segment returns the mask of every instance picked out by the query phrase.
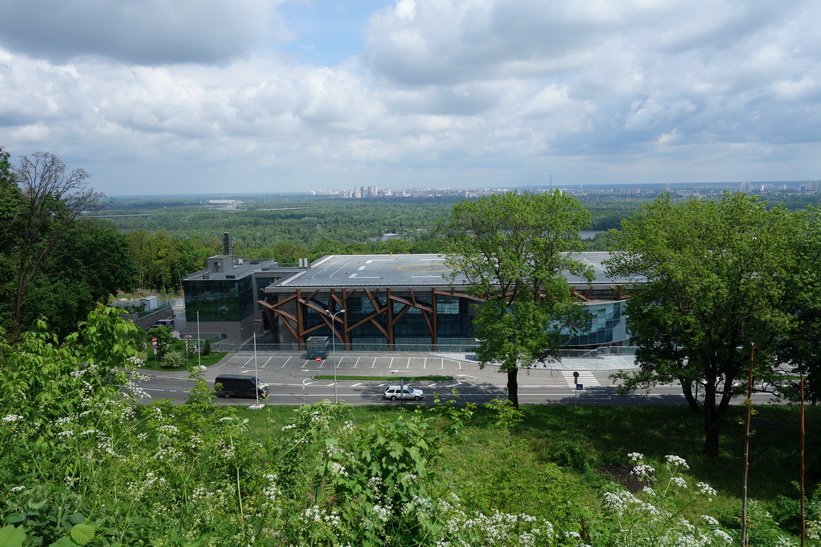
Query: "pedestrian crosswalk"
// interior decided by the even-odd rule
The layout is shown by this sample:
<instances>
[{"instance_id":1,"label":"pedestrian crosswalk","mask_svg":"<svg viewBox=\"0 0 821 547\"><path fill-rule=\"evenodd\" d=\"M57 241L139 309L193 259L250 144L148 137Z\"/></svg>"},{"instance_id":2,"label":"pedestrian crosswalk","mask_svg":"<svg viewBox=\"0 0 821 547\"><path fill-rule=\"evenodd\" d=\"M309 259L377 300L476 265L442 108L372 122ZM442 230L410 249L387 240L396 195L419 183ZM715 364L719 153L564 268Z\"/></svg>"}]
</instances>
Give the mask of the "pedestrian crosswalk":
<instances>
[{"instance_id":1,"label":"pedestrian crosswalk","mask_svg":"<svg viewBox=\"0 0 821 547\"><path fill-rule=\"evenodd\" d=\"M581 384L586 387L590 387L601 386L591 371L578 371L578 379L574 378L574 371L561 371L563 376L569 387L575 388L575 384Z\"/></svg>"}]
</instances>

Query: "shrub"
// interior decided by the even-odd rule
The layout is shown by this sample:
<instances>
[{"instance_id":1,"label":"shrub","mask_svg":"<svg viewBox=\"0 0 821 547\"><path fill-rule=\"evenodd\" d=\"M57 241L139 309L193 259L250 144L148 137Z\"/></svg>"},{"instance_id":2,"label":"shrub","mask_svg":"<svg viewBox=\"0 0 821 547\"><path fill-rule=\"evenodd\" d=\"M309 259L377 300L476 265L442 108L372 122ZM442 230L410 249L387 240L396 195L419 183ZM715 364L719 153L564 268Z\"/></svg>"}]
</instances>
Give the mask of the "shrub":
<instances>
[{"instance_id":1,"label":"shrub","mask_svg":"<svg viewBox=\"0 0 821 547\"><path fill-rule=\"evenodd\" d=\"M167 368L183 368L186 364L186 358L182 353L174 351L166 354L162 362L163 366Z\"/></svg>"},{"instance_id":2,"label":"shrub","mask_svg":"<svg viewBox=\"0 0 821 547\"><path fill-rule=\"evenodd\" d=\"M210 355L211 351L211 344L209 339L205 339L204 343L203 344L201 355L205 356Z\"/></svg>"}]
</instances>

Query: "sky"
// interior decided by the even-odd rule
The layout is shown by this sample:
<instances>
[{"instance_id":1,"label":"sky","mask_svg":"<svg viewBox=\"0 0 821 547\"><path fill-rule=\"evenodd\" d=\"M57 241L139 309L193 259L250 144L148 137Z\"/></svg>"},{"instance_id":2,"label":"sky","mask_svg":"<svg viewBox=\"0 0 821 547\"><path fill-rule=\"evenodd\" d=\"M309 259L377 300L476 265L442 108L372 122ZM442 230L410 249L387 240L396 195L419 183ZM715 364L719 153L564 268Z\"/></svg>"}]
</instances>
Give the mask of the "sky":
<instances>
[{"instance_id":1,"label":"sky","mask_svg":"<svg viewBox=\"0 0 821 547\"><path fill-rule=\"evenodd\" d=\"M56 154L71 168L86 169L91 187L110 196L170 194L301 192L371 186L384 188L557 186L693 182L820 180L821 176L821 4L815 0L464 0L71 0L0 0L0 144L14 159L40 151Z\"/></svg>"}]
</instances>

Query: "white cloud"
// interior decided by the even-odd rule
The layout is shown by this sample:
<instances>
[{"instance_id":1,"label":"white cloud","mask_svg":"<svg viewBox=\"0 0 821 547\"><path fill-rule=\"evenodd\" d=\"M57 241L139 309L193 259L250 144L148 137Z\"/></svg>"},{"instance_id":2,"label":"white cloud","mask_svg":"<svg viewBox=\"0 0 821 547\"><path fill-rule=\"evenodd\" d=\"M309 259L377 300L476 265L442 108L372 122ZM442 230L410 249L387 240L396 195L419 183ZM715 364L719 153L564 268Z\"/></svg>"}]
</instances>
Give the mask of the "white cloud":
<instances>
[{"instance_id":1,"label":"white cloud","mask_svg":"<svg viewBox=\"0 0 821 547\"><path fill-rule=\"evenodd\" d=\"M124 179L142 191L263 190L295 190L357 183L404 184L417 178L461 185L543 182L545 172L588 183L624 180L817 179L821 90L819 69L821 8L809 0L776 6L764 1L640 0L577 2L526 0L402 0L375 11L361 26L365 44L361 54L341 64L302 64L276 48L280 41L300 39L283 14L284 0L219 2L110 2L82 0L46 13L41 1L0 2L0 144L16 155L48 150L93 173L100 190L119 194ZM309 13L334 17L338 9L316 1ZM242 180L225 188L226 176Z\"/></svg>"},{"instance_id":2,"label":"white cloud","mask_svg":"<svg viewBox=\"0 0 821 547\"><path fill-rule=\"evenodd\" d=\"M70 2L55 2L48 0L27 0L23 2L7 0L0 2L0 44L34 56L62 62L77 56L99 56L140 64L156 64L190 62L221 62L244 54L260 40L262 34L271 24L276 31L275 9L283 0L179 0L171 2L164 0L74 0ZM281 39L293 38L289 34L279 31Z\"/></svg>"}]
</instances>

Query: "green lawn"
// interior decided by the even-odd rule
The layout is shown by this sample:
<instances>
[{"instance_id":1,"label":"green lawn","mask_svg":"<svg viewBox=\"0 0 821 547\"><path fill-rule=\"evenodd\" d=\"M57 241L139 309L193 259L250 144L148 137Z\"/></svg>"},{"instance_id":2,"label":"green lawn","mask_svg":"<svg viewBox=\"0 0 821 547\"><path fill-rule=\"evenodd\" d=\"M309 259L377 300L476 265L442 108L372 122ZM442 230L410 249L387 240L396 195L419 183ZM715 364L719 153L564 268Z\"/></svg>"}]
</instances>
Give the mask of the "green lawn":
<instances>
[{"instance_id":1,"label":"green lawn","mask_svg":"<svg viewBox=\"0 0 821 547\"><path fill-rule=\"evenodd\" d=\"M228 352L212 352L207 355L200 355L200 361L202 366L208 367L219 362ZM153 354L149 348L148 358L142 368L153 370L185 370L183 369L170 369L162 366L162 364L156 361ZM185 355L185 340L175 340L171 346L171 350ZM188 353L189 365L196 365L198 357L196 353Z\"/></svg>"},{"instance_id":2,"label":"green lawn","mask_svg":"<svg viewBox=\"0 0 821 547\"><path fill-rule=\"evenodd\" d=\"M456 442L445 449L437 466L457 484L471 484L471 489L492 491L503 474L521 492L528 491L554 469L561 469L577 487L574 496L585 498L628 467L627 454L635 451L658 463L667 455L676 455L688 460L690 476L716 487L719 495L715 502L732 514L740 510L744 431L744 406L732 407L724 426L720 455L712 460L701 455L703 442L702 417L683 406L625 407L581 407L535 405L522 407L526 418L513 429L511 443L501 442L494 414L480 407L472 419L461 431ZM778 512L780 495L797 500L795 484L799 479L799 415L796 406L765 406L756 409L750 448L749 497L759 501L771 512ZM254 411L238 408L240 415L248 420L250 434L259 436L274 435L293 418L295 408L277 405ZM821 408L807 408L806 483L811 493L821 481L821 437L817 428L821 423ZM420 407L409 405L404 409L390 405L354 406L351 420L358 423L391 418L397 413ZM506 462L515 463L517 478L512 479L501 471ZM515 462L511 462L510 444L516 444Z\"/></svg>"}]
</instances>

